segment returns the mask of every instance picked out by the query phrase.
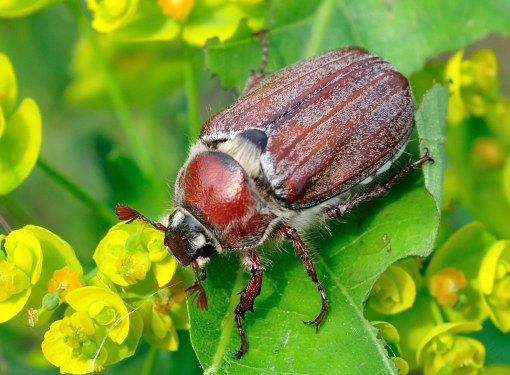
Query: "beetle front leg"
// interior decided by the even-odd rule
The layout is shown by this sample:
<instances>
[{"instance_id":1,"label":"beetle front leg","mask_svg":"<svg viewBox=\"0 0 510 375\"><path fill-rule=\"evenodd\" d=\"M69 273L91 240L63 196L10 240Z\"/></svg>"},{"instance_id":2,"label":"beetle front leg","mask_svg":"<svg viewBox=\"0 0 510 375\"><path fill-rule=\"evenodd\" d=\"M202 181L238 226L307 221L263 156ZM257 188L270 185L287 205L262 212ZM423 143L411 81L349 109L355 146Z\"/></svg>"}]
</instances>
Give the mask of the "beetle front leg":
<instances>
[{"instance_id":1,"label":"beetle front leg","mask_svg":"<svg viewBox=\"0 0 510 375\"><path fill-rule=\"evenodd\" d=\"M242 325L241 317L244 321L246 311L253 311L253 305L256 298L260 293L261 289L263 273L264 269L260 258L257 254L255 250L250 250L242 255L242 260L245 266L249 269L252 274L252 276L248 283L242 292L241 291L240 301L235 310L235 319L241 342L241 347L235 355L238 359L246 353L248 348L247 337Z\"/></svg>"},{"instance_id":2,"label":"beetle front leg","mask_svg":"<svg viewBox=\"0 0 510 375\"><path fill-rule=\"evenodd\" d=\"M426 149L425 155L418 159L410 163L400 170L388 180L380 184L375 185L371 188L344 201L339 206L325 209L324 213L329 218L336 218L343 215L362 202L369 199L383 194L389 191L392 185L410 171L427 162L434 163L434 159L430 157L428 149Z\"/></svg>"},{"instance_id":3,"label":"beetle front leg","mask_svg":"<svg viewBox=\"0 0 510 375\"><path fill-rule=\"evenodd\" d=\"M201 271L199 276L199 266L196 260L191 263L194 272L195 280L194 284L187 288L186 292L195 299L196 305L199 309L204 310L208 310L208 305L207 296L201 282L206 279L206 272L204 267Z\"/></svg>"},{"instance_id":4,"label":"beetle front leg","mask_svg":"<svg viewBox=\"0 0 510 375\"><path fill-rule=\"evenodd\" d=\"M316 286L320 294L322 303L321 310L318 316L314 320L305 322L303 323L317 326L316 327L316 332L318 332L319 327L328 309L328 302L325 290L322 285L318 280L317 274L311 257L304 243L295 229L287 226L282 226L281 230L286 237L292 241L295 249L304 264L308 274Z\"/></svg>"}]
</instances>

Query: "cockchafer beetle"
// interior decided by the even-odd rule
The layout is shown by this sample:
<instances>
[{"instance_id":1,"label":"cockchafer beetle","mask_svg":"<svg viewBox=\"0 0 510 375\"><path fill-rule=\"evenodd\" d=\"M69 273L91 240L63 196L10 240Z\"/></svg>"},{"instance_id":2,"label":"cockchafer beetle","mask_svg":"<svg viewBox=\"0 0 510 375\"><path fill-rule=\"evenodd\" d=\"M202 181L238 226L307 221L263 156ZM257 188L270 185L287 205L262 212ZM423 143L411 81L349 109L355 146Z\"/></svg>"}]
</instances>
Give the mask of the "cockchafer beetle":
<instances>
[{"instance_id":1,"label":"cockchafer beetle","mask_svg":"<svg viewBox=\"0 0 510 375\"><path fill-rule=\"evenodd\" d=\"M242 345L235 355L239 358L247 352L248 342L242 324L246 311L253 311L254 300L260 293L264 268L256 249L269 237L291 240L309 275L320 293L322 307L317 317L307 323L319 327L327 311L328 303L325 291L319 280L310 255L299 233L321 218L337 218L362 201L386 192L395 181L408 171L432 159L428 154L406 166L387 181L381 182L373 178L388 169L403 152L413 127L414 101L408 80L383 59L361 48L351 47L331 51L300 62L262 79L234 103L208 120L202 128L198 142L191 147L189 158L179 172L175 186L174 207L166 225L151 221L133 209L123 205L117 206L116 213L121 220L142 220L165 232L164 244L183 266L191 265L195 274L195 283L188 289L191 294L197 292L197 306L207 310L208 303L201 281L205 280L205 264L216 254L228 251L237 252L252 276L244 290L240 294L240 301L235 310L235 319Z\"/></svg>"}]
</instances>

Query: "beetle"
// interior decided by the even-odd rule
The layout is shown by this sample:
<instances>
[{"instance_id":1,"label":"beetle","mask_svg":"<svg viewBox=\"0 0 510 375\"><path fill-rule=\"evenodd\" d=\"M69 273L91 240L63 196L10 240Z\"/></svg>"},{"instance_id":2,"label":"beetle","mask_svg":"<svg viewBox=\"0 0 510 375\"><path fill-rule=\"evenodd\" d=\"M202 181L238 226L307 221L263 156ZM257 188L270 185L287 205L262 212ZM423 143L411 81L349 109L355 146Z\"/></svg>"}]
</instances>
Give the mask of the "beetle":
<instances>
[{"instance_id":1,"label":"beetle","mask_svg":"<svg viewBox=\"0 0 510 375\"><path fill-rule=\"evenodd\" d=\"M256 249L269 237L290 240L319 292L322 306L316 318L306 323L319 327L328 309L328 301L325 290L319 280L310 255L299 233L318 220L339 217L361 202L386 192L395 181L408 171L432 159L428 154L409 164L385 182L376 177L386 171L403 152L413 127L415 105L408 80L383 59L357 46L330 51L295 64L255 82L240 99L208 120L202 128L198 141L191 147L189 157L178 174L175 185L174 208L166 225L152 221L130 207L121 204L115 209L120 220L142 220L165 232L164 244L182 266L192 266L196 280L188 290L196 295L198 308L207 309L208 303L202 284L206 277L204 265L215 255L225 252L236 252L252 275L243 291L234 313L241 344L235 356L239 358L247 352L248 342L242 323L247 311L253 311L254 302L261 289L264 267Z\"/></svg>"}]
</instances>

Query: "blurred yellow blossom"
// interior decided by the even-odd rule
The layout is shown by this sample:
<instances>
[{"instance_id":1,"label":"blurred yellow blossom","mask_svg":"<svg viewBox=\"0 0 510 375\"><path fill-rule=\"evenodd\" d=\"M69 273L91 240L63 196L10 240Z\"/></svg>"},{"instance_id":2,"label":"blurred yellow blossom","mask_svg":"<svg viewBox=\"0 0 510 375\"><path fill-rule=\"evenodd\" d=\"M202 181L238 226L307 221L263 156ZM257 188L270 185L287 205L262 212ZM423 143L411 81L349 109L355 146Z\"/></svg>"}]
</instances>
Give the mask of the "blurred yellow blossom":
<instances>
[{"instance_id":1,"label":"blurred yellow blossom","mask_svg":"<svg viewBox=\"0 0 510 375\"><path fill-rule=\"evenodd\" d=\"M449 100L448 113L448 119L450 124L457 125L465 118L472 115L477 116L484 116L494 104L495 105L499 96L498 66L496 57L493 51L488 49L482 49L473 54L467 59L463 59L464 51L458 51L448 62L445 71L445 77L450 83L450 89L451 95Z\"/></svg>"},{"instance_id":2,"label":"blurred yellow blossom","mask_svg":"<svg viewBox=\"0 0 510 375\"><path fill-rule=\"evenodd\" d=\"M443 374L457 374L474 375L479 373L483 367L485 360L485 348L482 343L474 339L457 334L481 330L481 325L474 323L446 323L436 327L425 336L421 342L417 354L418 363L422 365L425 375Z\"/></svg>"},{"instance_id":3,"label":"blurred yellow blossom","mask_svg":"<svg viewBox=\"0 0 510 375\"><path fill-rule=\"evenodd\" d=\"M443 305L454 306L458 300L458 291L467 287L467 281L462 270L459 270L453 267L447 267L431 277L429 282L431 294L436 298L439 304Z\"/></svg>"},{"instance_id":4,"label":"blurred yellow blossom","mask_svg":"<svg viewBox=\"0 0 510 375\"><path fill-rule=\"evenodd\" d=\"M413 278L402 268L397 265L391 265L380 277L376 282L372 290L367 303L370 308L379 313L384 314L395 314L404 311L412 306L416 296L416 287Z\"/></svg>"},{"instance_id":5,"label":"blurred yellow blossom","mask_svg":"<svg viewBox=\"0 0 510 375\"><path fill-rule=\"evenodd\" d=\"M100 0L87 0L87 4L93 15L92 26L95 29L101 32L110 32L122 26L128 22L130 18L134 16L136 12L139 0L108 0L104 1Z\"/></svg>"},{"instance_id":6,"label":"blurred yellow blossom","mask_svg":"<svg viewBox=\"0 0 510 375\"><path fill-rule=\"evenodd\" d=\"M36 163L39 153L42 134L40 111L35 101L26 97L16 109L15 105L17 96L17 83L13 67L8 57L0 52L0 195L9 193L23 182L28 176Z\"/></svg>"},{"instance_id":7,"label":"blurred yellow blossom","mask_svg":"<svg viewBox=\"0 0 510 375\"><path fill-rule=\"evenodd\" d=\"M238 1L230 0L167 0L149 1L127 0L109 1L87 0L87 4L93 15L92 27L99 32L111 34L115 39L135 41L150 41L171 40L181 37L186 42L192 45L203 46L208 39L216 37L223 41L233 35L241 19L246 19L249 27L254 30L260 29L264 26L265 16L265 2L261 0Z\"/></svg>"},{"instance_id":8,"label":"blurred yellow blossom","mask_svg":"<svg viewBox=\"0 0 510 375\"><path fill-rule=\"evenodd\" d=\"M495 326L499 328L502 332L510 332L510 240L501 240L491 246L483 260L480 269L478 280L483 301Z\"/></svg>"},{"instance_id":9,"label":"blurred yellow blossom","mask_svg":"<svg viewBox=\"0 0 510 375\"><path fill-rule=\"evenodd\" d=\"M158 4L160 5L162 9L164 14L170 15L175 21L181 20L187 17L191 10L195 2L194 0L158 0Z\"/></svg>"},{"instance_id":10,"label":"blurred yellow blossom","mask_svg":"<svg viewBox=\"0 0 510 375\"><path fill-rule=\"evenodd\" d=\"M495 240L480 222L472 222L462 227L436 250L427 268L425 276L427 281L426 285L429 293L439 305L449 321L458 322L481 322L487 318L487 312L482 303L479 288L478 277L481 263L485 253Z\"/></svg>"}]
</instances>

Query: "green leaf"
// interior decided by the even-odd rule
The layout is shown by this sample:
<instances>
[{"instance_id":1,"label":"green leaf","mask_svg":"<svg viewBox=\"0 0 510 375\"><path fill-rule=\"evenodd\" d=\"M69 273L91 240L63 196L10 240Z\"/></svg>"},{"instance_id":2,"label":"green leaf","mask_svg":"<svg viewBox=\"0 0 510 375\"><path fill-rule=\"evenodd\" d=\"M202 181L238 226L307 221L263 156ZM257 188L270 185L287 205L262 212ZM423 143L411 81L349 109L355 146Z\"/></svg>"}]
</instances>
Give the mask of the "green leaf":
<instances>
[{"instance_id":1,"label":"green leaf","mask_svg":"<svg viewBox=\"0 0 510 375\"><path fill-rule=\"evenodd\" d=\"M470 43L491 33L510 33L510 2L498 0L451 0L447 2L440 0L395 1L365 0L361 1L349 0L338 1L330 0L303 2L298 6L291 0L270 1L266 27L269 31L267 37L270 45L268 71L273 71L294 62L326 50L352 45L362 46L387 59L406 75L422 67L427 58L443 52L462 48ZM231 41L221 45L211 45L207 50L209 64L208 68L219 75L223 82L236 82L237 89L242 88L250 69L258 66L259 60L254 59L255 52L244 55L239 54L239 48L260 50L258 39L242 33L235 35ZM227 66L221 63L229 61Z\"/></svg>"},{"instance_id":2,"label":"green leaf","mask_svg":"<svg viewBox=\"0 0 510 375\"><path fill-rule=\"evenodd\" d=\"M433 198L419 185L406 178L405 183L400 184L387 196L365 205L343 224L335 223L330 228L335 235L319 248L316 240L314 260L320 279L328 294L330 308L319 333L301 322L315 318L320 309L319 295L295 253L290 249L282 253L268 248L265 253L268 263L261 294L255 303L255 314L248 313L244 324L250 345L248 355L236 361L233 356L240 344L234 321L233 311L239 300L238 294L247 282L248 275L233 257L219 257L211 262L205 284L209 299L209 311L202 312L191 306L190 311L192 344L205 371L224 373L260 373L266 371L302 373L318 373L333 368L340 373L348 373L353 368L362 368L365 373L394 372L394 367L376 337L376 332L364 318L362 304L374 282L384 269L396 260L410 254L425 255L431 252L438 224L438 217Z\"/></svg>"},{"instance_id":3,"label":"green leaf","mask_svg":"<svg viewBox=\"0 0 510 375\"><path fill-rule=\"evenodd\" d=\"M348 373L351 368L361 368L368 373L395 373L394 367L376 336L376 332L363 316L363 303L380 274L395 261L410 255L427 256L432 251L439 222L438 211L434 199L423 187L419 171L415 171L395 186L388 195L363 205L341 221L331 221L329 229L333 236L325 236L320 247L318 241L310 241L314 246L314 258L319 278L327 291L330 307L318 335L313 328L301 323L315 318L320 309L320 300L316 288L308 277L298 257L288 245L285 253L274 251L274 246L267 246L263 252L268 265L260 297L255 302L255 314L248 313L244 324L250 345L248 354L239 360L233 358L240 344L233 313L239 298L238 294L247 283L248 274L233 257L219 257L213 260L208 268L208 277L205 283L210 309L203 313L190 305L191 337L196 353L206 372L255 373L274 371L305 373L316 373L334 368L340 373ZM439 101L430 100L423 103L420 109L433 124L444 122L444 113L436 108L443 106ZM440 176L442 163L439 156L435 166ZM317 238L317 232L312 232L308 238ZM439 87L430 93L442 92Z\"/></svg>"},{"instance_id":4,"label":"green leaf","mask_svg":"<svg viewBox=\"0 0 510 375\"><path fill-rule=\"evenodd\" d=\"M425 184L428 190L435 198L438 212L441 211L442 194L443 184L443 172L445 167L444 163L445 151L444 152L446 116L447 112L448 88L435 84L432 89L423 96L421 104L415 115L416 126L420 140L420 152L427 148L430 154L435 160L434 164L427 163L423 165L423 169L425 178Z\"/></svg>"}]
</instances>

